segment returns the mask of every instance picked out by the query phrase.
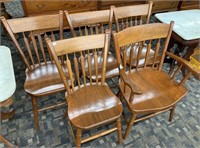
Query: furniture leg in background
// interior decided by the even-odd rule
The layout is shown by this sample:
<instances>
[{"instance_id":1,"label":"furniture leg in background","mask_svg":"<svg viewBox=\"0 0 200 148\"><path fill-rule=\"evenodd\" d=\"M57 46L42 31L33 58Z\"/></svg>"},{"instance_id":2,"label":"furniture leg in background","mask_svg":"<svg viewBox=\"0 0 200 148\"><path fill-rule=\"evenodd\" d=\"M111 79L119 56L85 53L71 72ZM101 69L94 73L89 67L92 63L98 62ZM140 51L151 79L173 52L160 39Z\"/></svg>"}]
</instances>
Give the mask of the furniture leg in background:
<instances>
[{"instance_id":1,"label":"furniture leg in background","mask_svg":"<svg viewBox=\"0 0 200 148\"><path fill-rule=\"evenodd\" d=\"M5 7L4 2L9 2L13 0L1 0L0 2L1 6L0 11L1 16L3 16L8 19L10 19L11 18L10 14L8 14Z\"/></svg>"}]
</instances>

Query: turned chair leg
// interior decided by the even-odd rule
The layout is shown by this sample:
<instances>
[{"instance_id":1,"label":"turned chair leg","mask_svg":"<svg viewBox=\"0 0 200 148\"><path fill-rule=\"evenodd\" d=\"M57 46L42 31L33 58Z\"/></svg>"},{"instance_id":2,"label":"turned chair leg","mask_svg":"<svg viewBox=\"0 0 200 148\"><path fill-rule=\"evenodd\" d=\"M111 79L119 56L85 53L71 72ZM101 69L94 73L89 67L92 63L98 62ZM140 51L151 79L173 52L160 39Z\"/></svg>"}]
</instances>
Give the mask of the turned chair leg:
<instances>
[{"instance_id":1,"label":"turned chair leg","mask_svg":"<svg viewBox=\"0 0 200 148\"><path fill-rule=\"evenodd\" d=\"M169 120L171 123L174 115L175 107L177 106L173 106L171 110L170 108L170 113Z\"/></svg>"},{"instance_id":2,"label":"turned chair leg","mask_svg":"<svg viewBox=\"0 0 200 148\"><path fill-rule=\"evenodd\" d=\"M136 116L137 115L133 114L132 115L128 124L128 126L125 133L124 138L125 139L126 139L131 130L133 124L135 120Z\"/></svg>"},{"instance_id":3,"label":"turned chair leg","mask_svg":"<svg viewBox=\"0 0 200 148\"><path fill-rule=\"evenodd\" d=\"M79 148L80 148L81 144L81 143L82 130L81 129L77 129L76 132L76 147Z\"/></svg>"},{"instance_id":4,"label":"turned chair leg","mask_svg":"<svg viewBox=\"0 0 200 148\"><path fill-rule=\"evenodd\" d=\"M39 130L39 126L38 115L37 102L37 98L36 97L32 97L32 103L33 109L34 119L34 123L35 129Z\"/></svg>"},{"instance_id":5,"label":"turned chair leg","mask_svg":"<svg viewBox=\"0 0 200 148\"><path fill-rule=\"evenodd\" d=\"M121 122L120 117L117 121L117 125L118 139L118 143L121 144L122 144L122 135L121 126Z\"/></svg>"}]
</instances>

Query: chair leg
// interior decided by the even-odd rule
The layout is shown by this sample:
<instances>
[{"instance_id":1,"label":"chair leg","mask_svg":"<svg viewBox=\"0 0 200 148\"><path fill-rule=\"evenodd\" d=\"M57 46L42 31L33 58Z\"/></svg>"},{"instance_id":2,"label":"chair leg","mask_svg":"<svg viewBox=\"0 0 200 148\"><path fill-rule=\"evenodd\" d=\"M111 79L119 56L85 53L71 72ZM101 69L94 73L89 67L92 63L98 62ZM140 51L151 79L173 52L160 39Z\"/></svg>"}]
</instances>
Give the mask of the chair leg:
<instances>
[{"instance_id":1,"label":"chair leg","mask_svg":"<svg viewBox=\"0 0 200 148\"><path fill-rule=\"evenodd\" d=\"M2 135L0 133L0 142L3 143L5 143L3 144L9 147L18 147L14 145L10 142Z\"/></svg>"},{"instance_id":2,"label":"chair leg","mask_svg":"<svg viewBox=\"0 0 200 148\"><path fill-rule=\"evenodd\" d=\"M76 131L76 147L79 148L80 148L81 144L81 142L82 130L78 128Z\"/></svg>"},{"instance_id":3,"label":"chair leg","mask_svg":"<svg viewBox=\"0 0 200 148\"><path fill-rule=\"evenodd\" d=\"M34 125L36 130L39 130L39 126L38 115L37 102L37 98L36 97L32 97L32 104L33 108L34 120Z\"/></svg>"},{"instance_id":4,"label":"chair leg","mask_svg":"<svg viewBox=\"0 0 200 148\"><path fill-rule=\"evenodd\" d=\"M129 134L133 124L135 120L136 116L137 115L133 114L132 115L128 124L128 126L125 133L124 138L125 140L127 138L128 134Z\"/></svg>"},{"instance_id":5,"label":"chair leg","mask_svg":"<svg viewBox=\"0 0 200 148\"><path fill-rule=\"evenodd\" d=\"M120 90L119 89L116 95L120 100L122 102L123 101L122 97L123 97Z\"/></svg>"},{"instance_id":6,"label":"chair leg","mask_svg":"<svg viewBox=\"0 0 200 148\"><path fill-rule=\"evenodd\" d=\"M66 118L68 115L67 108L64 114L63 118Z\"/></svg>"},{"instance_id":7,"label":"chair leg","mask_svg":"<svg viewBox=\"0 0 200 148\"><path fill-rule=\"evenodd\" d=\"M121 126L121 122L120 117L117 121L117 125L118 139L118 143L121 144L122 144L122 135Z\"/></svg>"},{"instance_id":8,"label":"chair leg","mask_svg":"<svg viewBox=\"0 0 200 148\"><path fill-rule=\"evenodd\" d=\"M170 108L170 115L169 120L171 123L174 115L175 107L177 106L173 106L171 110Z\"/></svg>"}]
</instances>

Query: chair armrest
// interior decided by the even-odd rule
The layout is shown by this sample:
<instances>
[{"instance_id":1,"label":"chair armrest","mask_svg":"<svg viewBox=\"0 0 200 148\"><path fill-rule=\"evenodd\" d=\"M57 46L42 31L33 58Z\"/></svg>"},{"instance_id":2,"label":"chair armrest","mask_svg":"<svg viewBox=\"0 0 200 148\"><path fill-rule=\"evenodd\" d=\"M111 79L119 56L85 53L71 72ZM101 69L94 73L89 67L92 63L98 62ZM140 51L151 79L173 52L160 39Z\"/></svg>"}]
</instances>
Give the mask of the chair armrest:
<instances>
[{"instance_id":1,"label":"chair armrest","mask_svg":"<svg viewBox=\"0 0 200 148\"><path fill-rule=\"evenodd\" d=\"M182 64L183 64L183 67L184 65L187 70L188 70L194 75L198 77L199 80L200 78L200 69L199 69L195 67L188 61L182 58L177 56L172 53L168 52L166 52L166 55L176 60L178 60L176 61Z\"/></svg>"},{"instance_id":2,"label":"chair armrest","mask_svg":"<svg viewBox=\"0 0 200 148\"><path fill-rule=\"evenodd\" d=\"M127 74L126 74L124 70L120 70L120 75L126 85L131 89L134 94L142 94L142 92L141 88L136 85L133 80L129 78Z\"/></svg>"}]
</instances>

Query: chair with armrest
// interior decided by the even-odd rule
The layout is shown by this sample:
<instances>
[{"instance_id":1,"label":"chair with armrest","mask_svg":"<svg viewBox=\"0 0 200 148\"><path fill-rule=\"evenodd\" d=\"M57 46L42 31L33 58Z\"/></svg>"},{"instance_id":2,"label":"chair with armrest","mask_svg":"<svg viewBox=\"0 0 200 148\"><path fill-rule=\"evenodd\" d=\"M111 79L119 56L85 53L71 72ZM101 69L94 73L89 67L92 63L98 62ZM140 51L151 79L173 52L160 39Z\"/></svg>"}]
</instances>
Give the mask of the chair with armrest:
<instances>
[{"instance_id":1,"label":"chair with armrest","mask_svg":"<svg viewBox=\"0 0 200 148\"><path fill-rule=\"evenodd\" d=\"M38 112L58 106L66 104L65 100L62 102L38 109L37 100L42 97L57 93L65 90L65 88L61 78L60 77L57 69L55 64L52 59L52 57L46 45L45 38L49 37L53 40L59 39L59 34L56 35L55 31L59 32L59 13L54 15L46 15L40 16L28 17L13 19L8 19L8 20L1 16L1 20L14 43L24 62L26 66L26 70L25 71L26 75L26 79L24 84L24 88L27 93L31 96L34 116L34 124L36 129L40 129L39 128ZM63 62L63 68L68 70Z\"/></svg>"},{"instance_id":2,"label":"chair with armrest","mask_svg":"<svg viewBox=\"0 0 200 148\"><path fill-rule=\"evenodd\" d=\"M85 36L67 39L56 41L51 42L49 38L47 41L50 49L55 62L66 89L66 100L68 105L67 112L68 118L73 127L75 127L76 131L75 139L76 143L76 147L80 147L82 143L86 142L104 135L117 130L118 132L119 143L122 143L121 129L120 116L122 112L122 105L120 101L109 88L105 81L106 65L107 53L109 49L110 32L96 35ZM116 126L108 130L83 140L81 140L82 132L84 130L88 130L95 127L99 126L103 124L114 123L112 122L116 122ZM65 73L57 57L63 55L66 63L69 77L66 77ZM95 77L101 76L101 81L92 82L92 75L93 71L95 73ZM101 56L102 62L101 71L98 70L98 56ZM89 81L88 82L86 76L87 70L86 72L85 62L87 62L88 68ZM83 74L83 81L81 81L79 74L81 71ZM102 54L97 54L97 49L101 50ZM94 60L93 62L90 55L94 55ZM81 62L77 62L80 57ZM88 54L84 54L85 51ZM87 60L83 59L87 58ZM94 62L94 64L90 63ZM73 74L75 75L73 78Z\"/></svg>"},{"instance_id":3,"label":"chair with armrest","mask_svg":"<svg viewBox=\"0 0 200 148\"><path fill-rule=\"evenodd\" d=\"M120 7L115 7L113 8L114 14L114 18L116 26L115 30L118 32L124 29L129 27L136 26L144 24L148 24L150 20L153 2L150 1L149 3L137 5L128 6ZM130 65L129 56L133 55L132 56L133 59L131 59L133 63L131 65L133 66L130 68L135 68L137 59L136 54L137 56L138 50L138 44L131 44L126 46L127 49L126 52L127 53L123 52L120 54L125 54L127 55L122 57L127 57L127 62L126 60L127 65ZM141 59L139 63L139 65L143 65L144 63L145 51L147 47L145 46L144 45L141 55ZM152 57L154 54L154 50L151 49L149 58L153 58ZM147 65L152 65L152 63L148 63ZM135 50L130 50L133 48ZM136 34L135 34L136 36L138 35Z\"/></svg>"},{"instance_id":4,"label":"chair with armrest","mask_svg":"<svg viewBox=\"0 0 200 148\"><path fill-rule=\"evenodd\" d=\"M63 13L61 10L60 14L62 18L63 16L64 15L65 15L64 18L66 17L68 23L73 37L84 36L86 36L96 34L100 34L105 33L106 28L107 29L112 30L113 8L112 10L112 8L109 10L104 10L96 11L84 12L80 13L70 14L66 11L65 10L63 15ZM108 51L108 55L106 71L106 76L105 74L106 79L111 78L118 76L119 76L119 71L117 65L117 61L116 59L110 51ZM100 74L97 80L94 79L95 75L93 72L92 77L92 79L93 81L97 81L101 79ZM98 64L100 69L102 64L102 59L98 59ZM97 49L97 54L101 55L103 53ZM94 55L89 55L91 56L91 60L94 61ZM63 22L60 22L61 28L63 28ZM88 70L88 65L85 65L86 69L87 72ZM90 63L93 64L94 64L94 62ZM89 78L89 75L86 76ZM63 32L63 31L64 30L60 31ZM87 60L87 58L84 59Z\"/></svg>"},{"instance_id":5,"label":"chair with armrest","mask_svg":"<svg viewBox=\"0 0 200 148\"><path fill-rule=\"evenodd\" d=\"M173 121L172 120L176 105L187 93L187 90L183 83L189 78L191 74L200 75L200 70L199 70L192 66L189 62L166 51L172 31L173 26L173 22L172 21L170 25L166 24L159 23L136 26L125 29L117 33L113 33L115 48L117 56L118 65L120 68L120 81L119 81L121 96L125 101L132 115L131 116L127 124L127 128L124 137L125 138L127 137L131 129L132 125L136 122L149 118L163 112L170 110L170 114L169 121ZM136 68L134 69L127 68L127 66L124 61L126 58L121 57L120 50L127 50L124 47L130 44L135 44L136 42L138 45L138 53L137 57ZM162 69L164 57L167 55L173 58L179 63L177 68L170 75ZM184 65L189 71L187 75L179 82L176 81L175 78L178 72ZM145 42L146 47L147 46L145 55L144 64L143 66L139 65L139 61L141 58L141 53ZM147 66L148 56L151 48L155 50L153 58L151 62L153 66ZM157 67L154 66L156 63L158 56L160 54L159 62ZM141 118L137 118L139 114ZM131 55L129 59L132 59Z\"/></svg>"}]
</instances>

